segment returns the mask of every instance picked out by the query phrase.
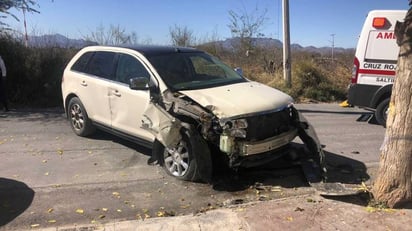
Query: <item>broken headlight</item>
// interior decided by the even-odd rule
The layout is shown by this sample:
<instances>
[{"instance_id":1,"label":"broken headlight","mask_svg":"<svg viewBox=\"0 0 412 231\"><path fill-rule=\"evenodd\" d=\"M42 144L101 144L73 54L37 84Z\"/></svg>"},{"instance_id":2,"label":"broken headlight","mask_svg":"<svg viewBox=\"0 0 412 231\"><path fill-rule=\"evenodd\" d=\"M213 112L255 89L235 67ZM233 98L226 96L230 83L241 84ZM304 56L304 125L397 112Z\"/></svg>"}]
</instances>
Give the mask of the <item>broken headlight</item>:
<instances>
[{"instance_id":1,"label":"broken headlight","mask_svg":"<svg viewBox=\"0 0 412 231\"><path fill-rule=\"evenodd\" d=\"M248 126L246 119L238 119L234 120L230 120L226 122L223 128L223 129L227 135L234 137L245 138L247 134L246 129Z\"/></svg>"}]
</instances>

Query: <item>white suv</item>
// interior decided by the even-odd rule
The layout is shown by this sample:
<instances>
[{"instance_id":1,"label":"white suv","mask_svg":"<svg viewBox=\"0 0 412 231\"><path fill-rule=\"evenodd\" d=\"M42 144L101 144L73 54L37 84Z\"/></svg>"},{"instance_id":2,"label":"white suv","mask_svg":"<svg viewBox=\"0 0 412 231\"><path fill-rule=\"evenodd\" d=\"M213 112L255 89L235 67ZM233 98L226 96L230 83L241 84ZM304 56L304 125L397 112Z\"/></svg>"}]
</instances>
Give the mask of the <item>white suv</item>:
<instances>
[{"instance_id":1,"label":"white suv","mask_svg":"<svg viewBox=\"0 0 412 231\"><path fill-rule=\"evenodd\" d=\"M92 46L80 50L68 64L64 72L62 82L62 92L65 110L73 130L79 136L89 136L97 127L148 147L152 148L152 160L157 160L169 174L183 180L200 181L209 181L212 174L212 156L220 156L230 167L251 166L259 165L288 153L287 146L298 134L307 145L310 151L307 157L314 159L318 166L323 166L323 152L314 132L293 106L291 97L280 91L259 83L250 81L224 64L216 58L196 49L175 47L147 46L129 48L97 46Z\"/></svg>"}]
</instances>

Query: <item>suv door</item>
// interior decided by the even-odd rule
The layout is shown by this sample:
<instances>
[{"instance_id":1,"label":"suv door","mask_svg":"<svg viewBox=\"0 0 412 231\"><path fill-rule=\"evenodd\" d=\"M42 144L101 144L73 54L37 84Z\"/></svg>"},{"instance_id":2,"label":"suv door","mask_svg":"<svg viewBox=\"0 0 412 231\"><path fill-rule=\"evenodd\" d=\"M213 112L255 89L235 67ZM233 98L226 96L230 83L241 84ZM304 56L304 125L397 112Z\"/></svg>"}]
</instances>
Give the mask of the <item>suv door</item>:
<instances>
[{"instance_id":1,"label":"suv door","mask_svg":"<svg viewBox=\"0 0 412 231\"><path fill-rule=\"evenodd\" d=\"M89 118L96 122L97 122L109 127L111 124L111 116L109 104L108 90L107 90L112 81L113 77L115 58L116 54L112 52L101 51L93 52L85 68L84 73L78 75L78 80L79 86L77 94L84 106L88 114Z\"/></svg>"},{"instance_id":2,"label":"suv door","mask_svg":"<svg viewBox=\"0 0 412 231\"><path fill-rule=\"evenodd\" d=\"M123 132L146 140L153 141L154 139L153 135L149 132L141 128L143 115L150 101L150 90L133 90L129 88L130 78L143 77L150 79L150 74L143 64L135 57L128 54L119 53L116 72L115 73L115 78L116 84L114 84L109 87L109 95L111 114L112 127Z\"/></svg>"}]
</instances>

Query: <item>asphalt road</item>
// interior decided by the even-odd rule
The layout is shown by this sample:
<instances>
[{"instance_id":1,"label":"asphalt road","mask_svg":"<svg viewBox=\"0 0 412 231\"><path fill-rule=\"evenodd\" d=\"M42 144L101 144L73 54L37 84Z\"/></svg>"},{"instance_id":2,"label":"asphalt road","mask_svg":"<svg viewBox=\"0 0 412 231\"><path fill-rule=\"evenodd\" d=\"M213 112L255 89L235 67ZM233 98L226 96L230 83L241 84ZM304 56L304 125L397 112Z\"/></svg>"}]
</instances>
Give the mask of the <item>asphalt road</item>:
<instances>
[{"instance_id":1,"label":"asphalt road","mask_svg":"<svg viewBox=\"0 0 412 231\"><path fill-rule=\"evenodd\" d=\"M71 130L60 109L49 109L47 110L17 110L0 116L0 230L15 230L73 225L95 224L164 216L174 216L196 213L230 205L302 194L310 194L316 192L306 182L299 167L289 165L279 168L279 164L268 165L260 169L243 170L236 173L225 171L216 173L212 184L203 184L178 181L164 173L161 167L146 165L151 151L103 132L99 132L89 138L77 137ZM383 140L385 129L377 124L355 121L363 114L368 112L354 108L341 108L336 104L302 104L297 106L315 128L320 139L325 148L329 172L329 180L333 182L356 183L372 180L379 160L379 148Z\"/></svg>"}]
</instances>

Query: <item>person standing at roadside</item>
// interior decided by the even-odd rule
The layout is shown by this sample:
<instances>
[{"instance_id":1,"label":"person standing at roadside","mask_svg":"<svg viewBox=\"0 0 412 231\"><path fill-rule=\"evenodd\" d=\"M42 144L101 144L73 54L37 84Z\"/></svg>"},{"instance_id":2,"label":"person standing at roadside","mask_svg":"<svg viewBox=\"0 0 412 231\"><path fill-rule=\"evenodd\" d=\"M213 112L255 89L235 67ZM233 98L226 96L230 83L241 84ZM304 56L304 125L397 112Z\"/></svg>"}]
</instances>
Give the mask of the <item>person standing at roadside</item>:
<instances>
[{"instance_id":1,"label":"person standing at roadside","mask_svg":"<svg viewBox=\"0 0 412 231\"><path fill-rule=\"evenodd\" d=\"M0 100L3 105L4 109L5 112L9 111L9 109L7 103L6 85L6 78L7 74L6 67L3 60L1 56L0 57L0 66L1 72L0 89Z\"/></svg>"}]
</instances>

